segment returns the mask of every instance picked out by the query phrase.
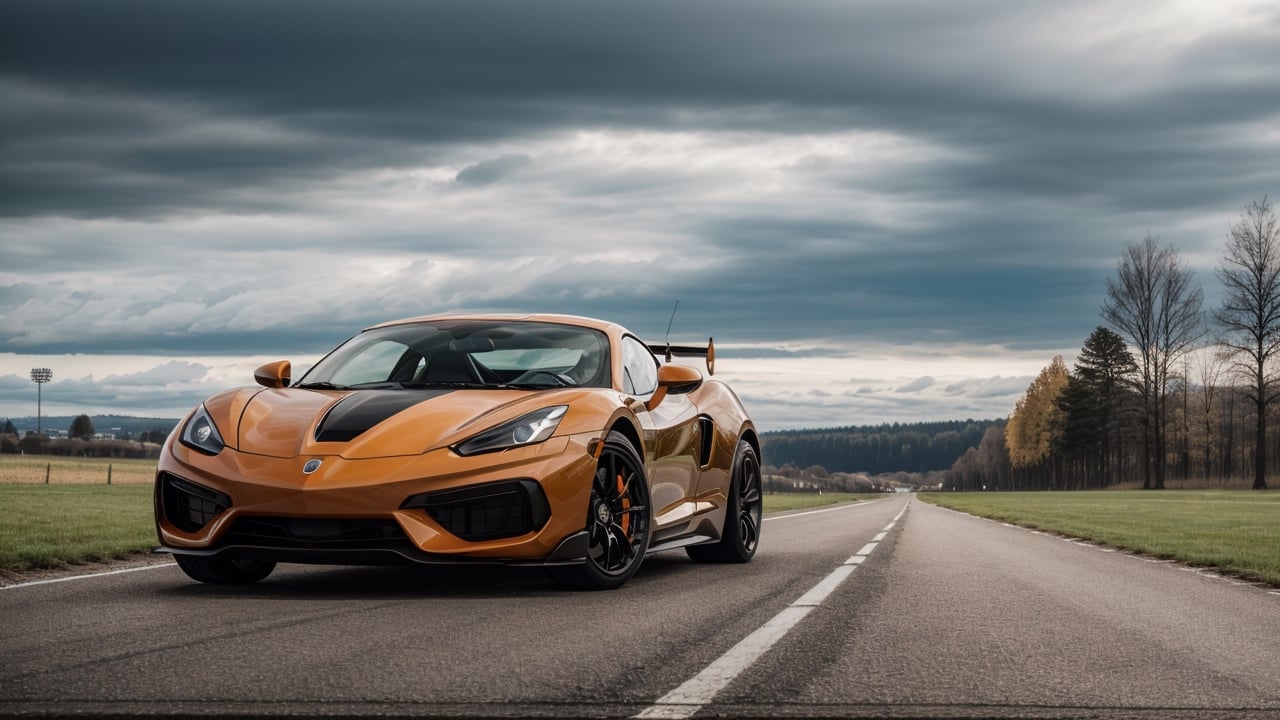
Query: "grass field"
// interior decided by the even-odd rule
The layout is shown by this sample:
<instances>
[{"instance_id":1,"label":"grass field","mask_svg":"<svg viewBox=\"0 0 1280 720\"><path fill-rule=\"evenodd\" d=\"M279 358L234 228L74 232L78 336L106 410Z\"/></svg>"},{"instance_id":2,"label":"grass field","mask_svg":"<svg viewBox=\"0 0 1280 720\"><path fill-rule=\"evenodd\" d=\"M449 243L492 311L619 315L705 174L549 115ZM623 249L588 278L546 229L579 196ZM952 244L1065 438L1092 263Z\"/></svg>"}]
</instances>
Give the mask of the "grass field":
<instances>
[{"instance_id":1,"label":"grass field","mask_svg":"<svg viewBox=\"0 0 1280 720\"><path fill-rule=\"evenodd\" d=\"M157 544L152 517L151 486L138 484L118 485L50 485L21 483L17 484L0 484L0 571L19 572L35 568L49 568L71 563L112 559L154 548Z\"/></svg>"},{"instance_id":2,"label":"grass field","mask_svg":"<svg viewBox=\"0 0 1280 720\"><path fill-rule=\"evenodd\" d=\"M1167 490L1163 491L1116 491L1012 493L927 493L919 496L928 502L981 516L1089 540L1161 558L1177 560L1196 566L1216 568L1225 573L1280 586L1280 492Z\"/></svg>"},{"instance_id":3,"label":"grass field","mask_svg":"<svg viewBox=\"0 0 1280 720\"><path fill-rule=\"evenodd\" d=\"M106 484L109 470L112 484L153 484L157 461L153 459L86 458L55 456L19 455L0 454L0 483L44 483L47 472L50 484Z\"/></svg>"}]
</instances>

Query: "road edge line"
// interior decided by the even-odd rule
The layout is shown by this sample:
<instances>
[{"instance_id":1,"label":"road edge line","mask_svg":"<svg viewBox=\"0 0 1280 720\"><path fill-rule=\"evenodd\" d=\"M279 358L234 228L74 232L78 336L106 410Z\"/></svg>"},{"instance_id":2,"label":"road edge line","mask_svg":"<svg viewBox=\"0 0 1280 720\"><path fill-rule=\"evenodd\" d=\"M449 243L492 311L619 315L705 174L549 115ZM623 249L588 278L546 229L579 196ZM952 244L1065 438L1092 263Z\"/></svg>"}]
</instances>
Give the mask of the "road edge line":
<instances>
[{"instance_id":1,"label":"road edge line","mask_svg":"<svg viewBox=\"0 0 1280 720\"><path fill-rule=\"evenodd\" d=\"M175 567L177 563L159 563L154 564L108 571L25 582L17 584L0 586L0 591L73 581L128 573L159 568Z\"/></svg>"}]
</instances>

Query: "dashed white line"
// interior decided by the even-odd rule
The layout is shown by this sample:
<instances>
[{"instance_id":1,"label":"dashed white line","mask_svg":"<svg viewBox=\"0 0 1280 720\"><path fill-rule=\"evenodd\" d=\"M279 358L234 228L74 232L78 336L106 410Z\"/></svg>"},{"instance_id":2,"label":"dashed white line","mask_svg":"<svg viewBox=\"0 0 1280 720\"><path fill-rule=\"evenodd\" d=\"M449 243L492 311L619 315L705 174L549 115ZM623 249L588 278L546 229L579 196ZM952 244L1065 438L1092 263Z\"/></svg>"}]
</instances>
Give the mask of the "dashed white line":
<instances>
[{"instance_id":1,"label":"dashed white line","mask_svg":"<svg viewBox=\"0 0 1280 720\"><path fill-rule=\"evenodd\" d=\"M635 718L689 718L695 714L740 674L755 662L836 589L877 546L879 542L869 542L844 564L835 569L813 587L759 628L748 635L697 674L637 714ZM902 509L877 537L882 539L904 514L907 506Z\"/></svg>"},{"instance_id":2,"label":"dashed white line","mask_svg":"<svg viewBox=\"0 0 1280 720\"><path fill-rule=\"evenodd\" d=\"M849 576L855 570L856 566L847 564L841 564L821 581L798 599L792 603L793 607L801 606L810 607L815 607L821 604L833 590Z\"/></svg>"},{"instance_id":3,"label":"dashed white line","mask_svg":"<svg viewBox=\"0 0 1280 720\"><path fill-rule=\"evenodd\" d=\"M653 705L638 714L637 718L689 718L699 710L738 675L758 659L812 610L815 606L789 606L741 641L697 675L660 699Z\"/></svg>"}]
</instances>

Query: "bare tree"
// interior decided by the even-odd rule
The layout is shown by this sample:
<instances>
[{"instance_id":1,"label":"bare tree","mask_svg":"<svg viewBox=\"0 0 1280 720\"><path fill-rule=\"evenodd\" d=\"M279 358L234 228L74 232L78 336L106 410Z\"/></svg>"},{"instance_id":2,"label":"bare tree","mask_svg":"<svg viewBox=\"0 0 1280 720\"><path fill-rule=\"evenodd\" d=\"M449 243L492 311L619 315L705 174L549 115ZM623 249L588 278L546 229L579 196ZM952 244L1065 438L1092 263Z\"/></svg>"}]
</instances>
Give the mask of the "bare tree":
<instances>
[{"instance_id":1,"label":"bare tree","mask_svg":"<svg viewBox=\"0 0 1280 720\"><path fill-rule=\"evenodd\" d=\"M1266 197L1243 208L1240 222L1231 226L1225 254L1216 273L1224 287L1223 304L1214 314L1222 333L1221 343L1235 360L1234 367L1249 380L1247 396L1255 408L1256 426L1254 489L1266 489L1267 454L1266 429L1268 408L1277 399L1276 378L1273 360L1280 350L1280 222Z\"/></svg>"},{"instance_id":2,"label":"bare tree","mask_svg":"<svg viewBox=\"0 0 1280 720\"><path fill-rule=\"evenodd\" d=\"M1180 358L1191 349L1203 334L1202 310L1203 292L1193 284L1194 275L1180 260L1175 248L1160 246L1157 238L1149 234L1143 240L1127 246L1118 265L1116 276L1107 280L1107 296L1102 307L1101 316L1129 340L1137 349L1139 378L1138 387L1143 404L1143 457L1144 489L1164 489L1166 461L1166 407L1171 370Z\"/></svg>"},{"instance_id":3,"label":"bare tree","mask_svg":"<svg viewBox=\"0 0 1280 720\"><path fill-rule=\"evenodd\" d=\"M1223 353L1210 347L1204 347L1197 354L1197 372L1200 388L1198 409L1203 423L1204 438L1203 457L1203 477L1206 484L1211 480L1213 450L1215 400L1223 371Z\"/></svg>"}]
</instances>

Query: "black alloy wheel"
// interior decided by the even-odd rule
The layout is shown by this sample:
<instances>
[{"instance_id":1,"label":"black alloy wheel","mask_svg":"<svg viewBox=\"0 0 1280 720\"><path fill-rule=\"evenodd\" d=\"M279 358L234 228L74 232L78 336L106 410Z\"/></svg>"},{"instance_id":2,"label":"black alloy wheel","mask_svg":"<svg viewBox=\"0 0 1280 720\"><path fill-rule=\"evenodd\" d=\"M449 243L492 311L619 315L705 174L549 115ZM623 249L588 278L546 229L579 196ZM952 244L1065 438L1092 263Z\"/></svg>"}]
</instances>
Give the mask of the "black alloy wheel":
<instances>
[{"instance_id":1,"label":"black alloy wheel","mask_svg":"<svg viewBox=\"0 0 1280 720\"><path fill-rule=\"evenodd\" d=\"M732 465L731 485L724 526L720 540L712 544L691 546L685 550L691 559L699 562L718 563L744 563L750 561L758 548L762 523L762 506L763 502L761 469L757 454L752 446L744 440L739 440Z\"/></svg>"},{"instance_id":2,"label":"black alloy wheel","mask_svg":"<svg viewBox=\"0 0 1280 720\"><path fill-rule=\"evenodd\" d=\"M588 508L586 523L588 546L586 557L581 565L548 568L556 584L576 589L613 589L621 586L637 571L647 550L650 537L650 512L647 480L641 459L629 440L619 432L611 432L599 457Z\"/></svg>"}]
</instances>

